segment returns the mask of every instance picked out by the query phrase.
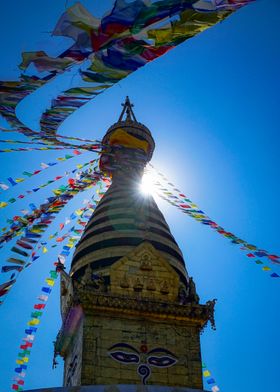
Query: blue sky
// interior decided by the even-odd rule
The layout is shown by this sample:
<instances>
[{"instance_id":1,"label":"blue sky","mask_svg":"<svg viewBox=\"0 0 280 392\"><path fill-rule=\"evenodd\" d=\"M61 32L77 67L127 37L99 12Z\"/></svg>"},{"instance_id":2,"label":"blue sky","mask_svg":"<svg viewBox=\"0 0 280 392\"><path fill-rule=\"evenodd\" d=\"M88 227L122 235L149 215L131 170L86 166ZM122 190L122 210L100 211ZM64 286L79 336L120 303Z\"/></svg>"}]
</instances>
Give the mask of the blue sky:
<instances>
[{"instance_id":1,"label":"blue sky","mask_svg":"<svg viewBox=\"0 0 280 392\"><path fill-rule=\"evenodd\" d=\"M136 118L149 127L156 141L156 149L152 163L217 222L240 237L274 253L279 254L279 129L280 5L278 0L263 1L259 0L236 13L220 24L183 44L166 55L143 68L86 105L66 120L59 130L61 134L99 139L119 116L121 103L128 94L134 103ZM189 274L193 276L202 302L217 297L216 314L217 332L208 327L201 337L203 359L223 392L272 391L279 390L279 300L280 280L273 279L224 238L158 199L158 204L183 252ZM49 2L30 0L26 2L11 0L1 5L0 25L1 35L1 81L17 78L21 51L44 49L55 55L66 42L48 34L65 8L65 1L59 0ZM44 280L55 259L55 254L50 251L23 273L0 309L1 317L2 354L0 360L0 391L8 391L20 342L31 311ZM26 379L25 389L62 385L62 360L56 370L52 370L52 343L60 326L59 303L59 289L58 284L52 294L35 342ZM43 152L1 154L0 158L1 166L1 181L10 176L18 176L25 170L38 169L41 162L52 161L63 153ZM41 113L59 85L52 85L52 89L48 89L29 98L21 104L18 114L27 124L36 128ZM88 159L93 159L94 154L87 153L38 175L35 184L40 184ZM107 10L112 1L81 1L95 15L100 16ZM5 219L14 215L27 205L24 199L16 204L1 211L1 227L5 226ZM29 200L39 204L51 191L46 188ZM15 195L33 186L31 180L17 186ZM66 214L77 208L88 193L73 201ZM9 256L10 244L0 254L3 261ZM2 200L12 197L14 193L1 193ZM65 218L63 213L56 221L55 227ZM69 76L63 83L72 83Z\"/></svg>"}]
</instances>

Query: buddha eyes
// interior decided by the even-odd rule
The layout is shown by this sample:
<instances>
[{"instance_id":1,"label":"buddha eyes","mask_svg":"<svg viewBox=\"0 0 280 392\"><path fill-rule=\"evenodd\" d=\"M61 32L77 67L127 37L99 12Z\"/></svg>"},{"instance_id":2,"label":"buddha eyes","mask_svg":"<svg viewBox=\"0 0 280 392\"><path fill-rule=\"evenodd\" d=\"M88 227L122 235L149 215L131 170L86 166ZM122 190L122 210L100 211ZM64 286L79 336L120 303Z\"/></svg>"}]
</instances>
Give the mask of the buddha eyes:
<instances>
[{"instance_id":1,"label":"buddha eyes","mask_svg":"<svg viewBox=\"0 0 280 392\"><path fill-rule=\"evenodd\" d=\"M148 357L147 361L150 365L158 367L168 367L174 365L177 361L176 359L168 356L156 357L158 356L152 356Z\"/></svg>"},{"instance_id":2,"label":"buddha eyes","mask_svg":"<svg viewBox=\"0 0 280 392\"><path fill-rule=\"evenodd\" d=\"M115 360L124 363L128 364L133 363L138 364L140 360L139 355L131 353L120 351L113 351L115 352L110 352L110 356ZM178 360L169 356L149 356L147 359L147 363L151 365L151 366L160 367L168 367L174 365L177 361Z\"/></svg>"},{"instance_id":3,"label":"buddha eyes","mask_svg":"<svg viewBox=\"0 0 280 392\"><path fill-rule=\"evenodd\" d=\"M120 362L128 364L131 363L139 363L139 356L135 354L131 353L128 353L120 351L116 351L109 353L112 358Z\"/></svg>"},{"instance_id":4,"label":"buddha eyes","mask_svg":"<svg viewBox=\"0 0 280 392\"><path fill-rule=\"evenodd\" d=\"M138 364L142 363L142 366L145 363L148 365L160 368L170 367L177 363L178 360L174 354L168 350L163 348L155 348L147 352L142 350L141 353L134 347L126 343L119 343L110 347L108 354L110 355L112 359L124 364Z\"/></svg>"}]
</instances>

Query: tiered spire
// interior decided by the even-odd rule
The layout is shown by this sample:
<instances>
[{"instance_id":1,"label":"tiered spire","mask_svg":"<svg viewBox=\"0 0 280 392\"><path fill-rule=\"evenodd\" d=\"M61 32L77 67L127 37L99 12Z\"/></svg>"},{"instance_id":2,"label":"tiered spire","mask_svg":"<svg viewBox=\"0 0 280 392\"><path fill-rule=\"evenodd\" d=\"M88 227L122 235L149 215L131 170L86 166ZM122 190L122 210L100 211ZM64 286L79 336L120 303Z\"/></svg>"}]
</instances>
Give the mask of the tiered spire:
<instances>
[{"instance_id":1,"label":"tiered spire","mask_svg":"<svg viewBox=\"0 0 280 392\"><path fill-rule=\"evenodd\" d=\"M123 109L120 116L118 121L123 121L129 122L133 121L137 122L135 115L132 108L134 107L134 104L131 103L129 98L127 95L126 98L125 103L122 103ZM123 118L126 113L126 117L124 121L123 119Z\"/></svg>"}]
</instances>

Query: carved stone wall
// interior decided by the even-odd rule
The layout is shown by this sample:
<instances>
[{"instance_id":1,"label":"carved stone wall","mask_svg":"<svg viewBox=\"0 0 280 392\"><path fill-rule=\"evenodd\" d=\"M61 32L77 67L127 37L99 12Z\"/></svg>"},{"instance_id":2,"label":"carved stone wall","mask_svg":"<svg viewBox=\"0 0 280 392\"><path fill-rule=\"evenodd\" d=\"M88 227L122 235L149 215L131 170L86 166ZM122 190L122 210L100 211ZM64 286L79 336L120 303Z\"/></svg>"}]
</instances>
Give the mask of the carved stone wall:
<instances>
[{"instance_id":1,"label":"carved stone wall","mask_svg":"<svg viewBox=\"0 0 280 392\"><path fill-rule=\"evenodd\" d=\"M97 313L85 317L83 336L83 347L81 385L102 384L136 384L159 385L198 388L202 389L202 377L200 347L200 327L194 323L188 323L177 320L160 321L146 317L137 317L124 314L109 315Z\"/></svg>"},{"instance_id":2,"label":"carved stone wall","mask_svg":"<svg viewBox=\"0 0 280 392\"><path fill-rule=\"evenodd\" d=\"M200 333L208 320L213 321L213 313L214 301L210 301L205 305L199 305L194 283L190 284L189 290L183 292L178 275L163 256L149 242L144 242L126 256L117 261L109 268L93 272L89 265L79 281L74 281L64 273L62 281L61 296L64 324L57 341L58 352L65 358L64 386L78 385L118 384L159 385L202 389L202 376L200 346ZM83 317L79 330L75 330L73 342L70 341L66 331L73 330L75 325L75 312L77 308L82 309Z\"/></svg>"},{"instance_id":3,"label":"carved stone wall","mask_svg":"<svg viewBox=\"0 0 280 392\"><path fill-rule=\"evenodd\" d=\"M71 346L71 350L65 358L64 371L64 375L63 379L64 379L63 385L68 386L77 386L81 385L81 377L82 363L83 341L83 323L81 323L75 336L75 338Z\"/></svg>"}]
</instances>

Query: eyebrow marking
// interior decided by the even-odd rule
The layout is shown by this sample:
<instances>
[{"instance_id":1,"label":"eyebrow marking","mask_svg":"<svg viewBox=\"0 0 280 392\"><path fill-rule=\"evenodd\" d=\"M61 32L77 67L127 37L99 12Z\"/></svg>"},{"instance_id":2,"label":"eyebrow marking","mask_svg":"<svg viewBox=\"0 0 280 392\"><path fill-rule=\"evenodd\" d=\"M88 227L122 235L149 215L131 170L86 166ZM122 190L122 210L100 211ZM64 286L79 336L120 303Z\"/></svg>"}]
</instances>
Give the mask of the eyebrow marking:
<instances>
[{"instance_id":1,"label":"eyebrow marking","mask_svg":"<svg viewBox=\"0 0 280 392\"><path fill-rule=\"evenodd\" d=\"M109 348L108 350L111 350L117 348L126 348L130 349L138 354L140 354L140 352L132 346L126 343L118 343L114 345Z\"/></svg>"},{"instance_id":2,"label":"eyebrow marking","mask_svg":"<svg viewBox=\"0 0 280 392\"><path fill-rule=\"evenodd\" d=\"M155 348L151 350L146 354L159 353L164 353L169 355L175 358L177 358L175 354L174 354L168 350L163 348Z\"/></svg>"}]
</instances>

